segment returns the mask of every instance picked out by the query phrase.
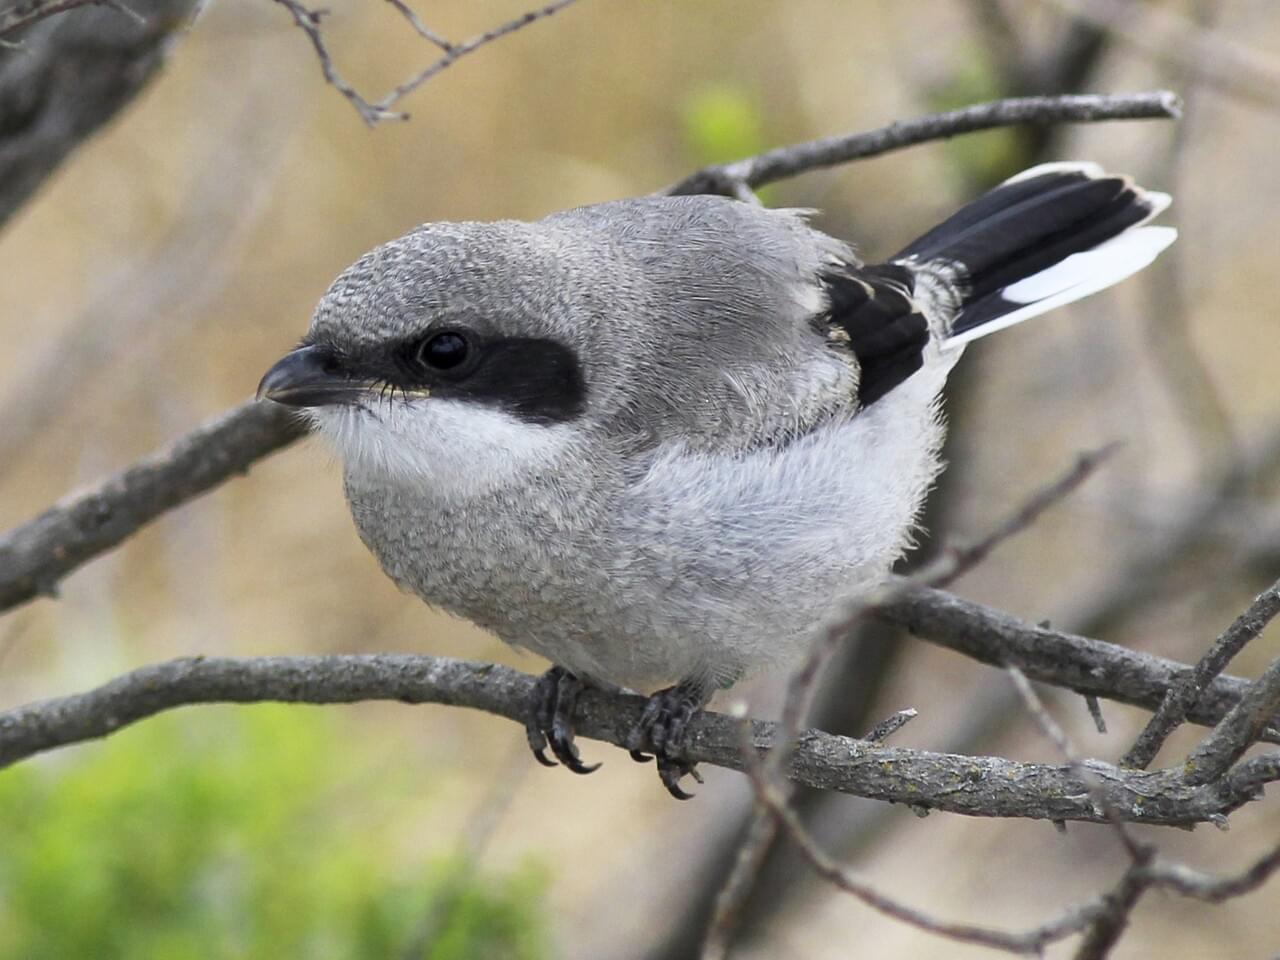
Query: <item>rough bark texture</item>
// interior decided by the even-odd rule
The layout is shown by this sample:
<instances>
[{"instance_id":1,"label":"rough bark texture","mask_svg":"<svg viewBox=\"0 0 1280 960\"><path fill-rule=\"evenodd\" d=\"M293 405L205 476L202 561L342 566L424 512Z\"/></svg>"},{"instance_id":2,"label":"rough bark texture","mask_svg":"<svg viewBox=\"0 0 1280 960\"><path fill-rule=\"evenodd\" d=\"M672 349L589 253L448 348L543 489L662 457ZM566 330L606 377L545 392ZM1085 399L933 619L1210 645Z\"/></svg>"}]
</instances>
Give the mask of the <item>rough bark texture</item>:
<instances>
[{"instance_id":1,"label":"rough bark texture","mask_svg":"<svg viewBox=\"0 0 1280 960\"><path fill-rule=\"evenodd\" d=\"M332 704L374 699L470 707L522 722L537 678L495 665L428 656L349 656L179 659L135 670L86 693L32 704L0 714L0 767L50 748L102 736L160 711L185 704L272 701ZM1072 767L894 748L811 730L797 741L788 775L797 783L869 798L972 816L1103 822L1107 817ZM1088 765L1110 809L1133 823L1183 825L1219 820L1253 798L1258 787L1280 776L1280 763L1274 755L1247 761L1213 784L1194 784L1177 770L1150 772L1125 770L1094 761ZM576 725L579 735L625 746L646 702L640 697L587 690L580 699ZM744 771L742 720L705 711L692 720L686 755L692 760ZM751 721L751 745L764 752L778 739L779 724Z\"/></svg>"}]
</instances>

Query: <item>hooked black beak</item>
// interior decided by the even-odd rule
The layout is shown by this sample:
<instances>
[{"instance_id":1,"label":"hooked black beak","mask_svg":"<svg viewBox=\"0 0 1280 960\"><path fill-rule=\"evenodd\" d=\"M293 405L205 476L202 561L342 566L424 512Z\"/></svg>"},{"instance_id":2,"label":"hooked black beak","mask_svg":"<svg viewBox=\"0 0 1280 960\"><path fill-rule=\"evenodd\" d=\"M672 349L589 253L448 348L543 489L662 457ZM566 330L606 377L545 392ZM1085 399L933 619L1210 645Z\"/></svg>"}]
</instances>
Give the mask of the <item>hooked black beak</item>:
<instances>
[{"instance_id":1,"label":"hooked black beak","mask_svg":"<svg viewBox=\"0 0 1280 960\"><path fill-rule=\"evenodd\" d=\"M260 400L265 399L295 407L312 407L355 402L368 391L369 382L351 377L338 366L328 352L316 346L305 346L290 352L271 367L259 383L256 396Z\"/></svg>"}]
</instances>

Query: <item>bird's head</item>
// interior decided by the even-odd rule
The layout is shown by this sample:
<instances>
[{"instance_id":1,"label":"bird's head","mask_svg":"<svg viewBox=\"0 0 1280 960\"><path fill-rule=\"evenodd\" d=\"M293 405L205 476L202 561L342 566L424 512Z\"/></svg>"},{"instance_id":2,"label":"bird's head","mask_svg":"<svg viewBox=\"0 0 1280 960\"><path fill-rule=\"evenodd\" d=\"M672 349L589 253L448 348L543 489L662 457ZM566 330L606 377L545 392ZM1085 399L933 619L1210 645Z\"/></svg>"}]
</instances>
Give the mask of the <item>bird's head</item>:
<instances>
[{"instance_id":1,"label":"bird's head","mask_svg":"<svg viewBox=\"0 0 1280 960\"><path fill-rule=\"evenodd\" d=\"M571 440L588 404L589 379L583 357L592 323L578 313L591 307L575 294L573 272L560 255L554 233L533 231L526 223L431 224L367 253L338 277L318 305L309 330L299 346L272 366L259 383L258 397L304 410L335 444L351 477L377 475L400 482L485 484L548 462Z\"/></svg>"}]
</instances>

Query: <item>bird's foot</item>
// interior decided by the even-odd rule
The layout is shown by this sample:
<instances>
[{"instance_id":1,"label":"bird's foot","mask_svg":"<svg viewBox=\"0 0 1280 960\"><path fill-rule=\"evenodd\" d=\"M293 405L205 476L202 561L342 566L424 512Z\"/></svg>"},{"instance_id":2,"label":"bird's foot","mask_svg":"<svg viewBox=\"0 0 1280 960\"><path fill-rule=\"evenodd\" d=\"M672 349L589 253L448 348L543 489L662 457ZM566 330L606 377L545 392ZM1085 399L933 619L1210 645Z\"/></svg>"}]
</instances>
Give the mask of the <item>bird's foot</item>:
<instances>
[{"instance_id":1,"label":"bird's foot","mask_svg":"<svg viewBox=\"0 0 1280 960\"><path fill-rule=\"evenodd\" d=\"M575 773L586 774L595 771L601 764L583 764L574 742L573 715L579 696L586 685L578 677L561 667L553 667L540 678L534 687L525 724L529 745L536 759L545 766L556 766L556 760ZM557 760L549 759L544 751L549 747Z\"/></svg>"},{"instance_id":2,"label":"bird's foot","mask_svg":"<svg viewBox=\"0 0 1280 960\"><path fill-rule=\"evenodd\" d=\"M677 799L690 799L693 795L683 790L678 783L686 775L691 775L698 783L703 782L694 765L683 758L682 754L689 720L709 701L709 692L704 685L687 681L657 692L650 697L639 721L629 736L628 745L631 757L638 762L647 762L651 755L656 758L660 778L670 794Z\"/></svg>"}]
</instances>

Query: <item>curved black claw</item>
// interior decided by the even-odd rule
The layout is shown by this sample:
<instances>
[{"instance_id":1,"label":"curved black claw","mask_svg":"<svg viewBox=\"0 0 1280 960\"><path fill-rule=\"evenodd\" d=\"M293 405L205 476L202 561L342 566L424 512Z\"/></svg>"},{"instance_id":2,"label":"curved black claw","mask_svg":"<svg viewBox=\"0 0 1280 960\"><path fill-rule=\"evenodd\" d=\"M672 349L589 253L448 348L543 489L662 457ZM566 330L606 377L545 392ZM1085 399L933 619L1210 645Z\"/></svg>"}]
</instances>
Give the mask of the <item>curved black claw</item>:
<instances>
[{"instance_id":1,"label":"curved black claw","mask_svg":"<svg viewBox=\"0 0 1280 960\"><path fill-rule=\"evenodd\" d=\"M599 768L600 764L583 764L574 742L573 715L578 698L586 684L564 668L553 667L542 676L534 687L525 724L529 745L536 759L545 766L556 766L556 760L549 759L544 752L549 747L559 762L575 773L588 774Z\"/></svg>"},{"instance_id":2,"label":"curved black claw","mask_svg":"<svg viewBox=\"0 0 1280 960\"><path fill-rule=\"evenodd\" d=\"M693 795L683 790L678 783L685 775L691 775L698 783L703 782L693 764L681 758L689 721L709 699L709 692L704 685L687 682L657 692L649 698L641 717L628 739L628 746L631 757L638 762L647 762L652 754L656 758L659 776L669 793L678 800L690 799Z\"/></svg>"}]
</instances>

